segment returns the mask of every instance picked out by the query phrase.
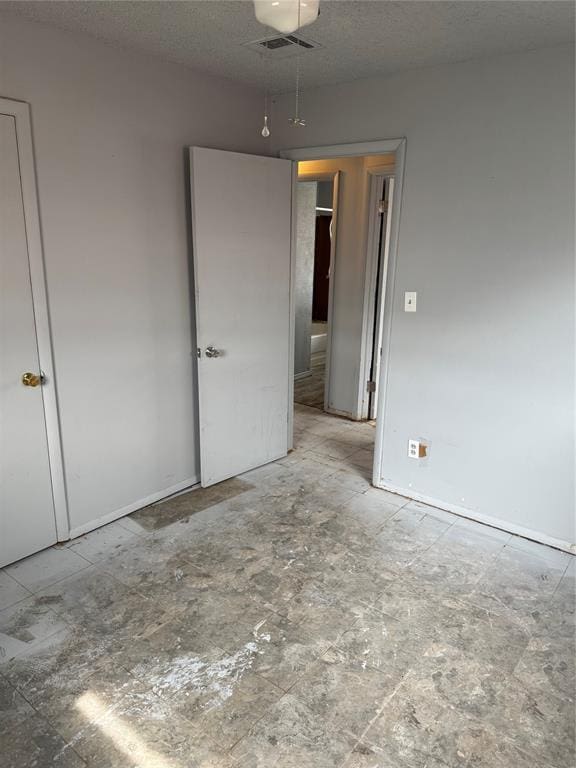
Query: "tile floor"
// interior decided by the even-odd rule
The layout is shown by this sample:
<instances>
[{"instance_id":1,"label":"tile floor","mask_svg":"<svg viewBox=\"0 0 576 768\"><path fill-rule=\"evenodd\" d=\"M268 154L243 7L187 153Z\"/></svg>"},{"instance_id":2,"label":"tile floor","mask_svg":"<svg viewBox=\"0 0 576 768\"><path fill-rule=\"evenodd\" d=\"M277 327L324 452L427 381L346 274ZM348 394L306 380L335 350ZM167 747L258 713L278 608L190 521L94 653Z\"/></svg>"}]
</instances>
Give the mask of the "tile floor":
<instances>
[{"instance_id":1,"label":"tile floor","mask_svg":"<svg viewBox=\"0 0 576 768\"><path fill-rule=\"evenodd\" d=\"M299 404L317 408L322 410L324 406L325 372L326 354L324 351L311 354L310 375L294 381L294 401Z\"/></svg>"},{"instance_id":2,"label":"tile floor","mask_svg":"<svg viewBox=\"0 0 576 768\"><path fill-rule=\"evenodd\" d=\"M575 560L565 554L375 489L368 483L373 427L331 418L316 410L298 406L296 417L296 449L288 458L206 491L195 491L151 507L72 542L45 551L0 571L0 763L3 768L63 766L102 768L455 768L573 768L575 683L574 622Z\"/></svg>"}]
</instances>

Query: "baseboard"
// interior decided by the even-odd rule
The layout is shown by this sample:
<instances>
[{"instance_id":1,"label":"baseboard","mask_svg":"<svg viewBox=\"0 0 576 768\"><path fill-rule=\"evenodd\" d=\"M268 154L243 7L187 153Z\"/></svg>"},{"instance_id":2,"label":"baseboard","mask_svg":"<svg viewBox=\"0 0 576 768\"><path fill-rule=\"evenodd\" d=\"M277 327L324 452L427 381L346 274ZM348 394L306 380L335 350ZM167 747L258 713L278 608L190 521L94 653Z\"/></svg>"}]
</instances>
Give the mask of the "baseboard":
<instances>
[{"instance_id":1,"label":"baseboard","mask_svg":"<svg viewBox=\"0 0 576 768\"><path fill-rule=\"evenodd\" d=\"M352 421L360 421L356 418L349 412L343 411L333 408L324 408L325 412L331 415L337 416Z\"/></svg>"},{"instance_id":2,"label":"baseboard","mask_svg":"<svg viewBox=\"0 0 576 768\"><path fill-rule=\"evenodd\" d=\"M468 519L572 554L576 554L576 543L571 543L491 516L483 515L467 508L447 502L404 488L387 483L375 484L375 487L418 501ZM179 493L199 486L199 478L190 478L97 519L71 529L69 539L73 539L78 537L145 507Z\"/></svg>"},{"instance_id":3,"label":"baseboard","mask_svg":"<svg viewBox=\"0 0 576 768\"><path fill-rule=\"evenodd\" d=\"M411 489L402 488L388 483L374 484L381 489L418 501L454 514L467 519L472 520L503 531L512 534L576 555L576 544L549 536L541 532L535 531L491 516L483 515L467 508L454 504L436 499L426 495L415 492Z\"/></svg>"},{"instance_id":4,"label":"baseboard","mask_svg":"<svg viewBox=\"0 0 576 768\"><path fill-rule=\"evenodd\" d=\"M311 369L306 371L295 374L294 375L294 379L295 381L310 377L311 375Z\"/></svg>"},{"instance_id":5,"label":"baseboard","mask_svg":"<svg viewBox=\"0 0 576 768\"><path fill-rule=\"evenodd\" d=\"M193 477L151 495L131 504L107 514L97 519L73 528L70 530L69 539L73 539L107 524L154 503L183 491L190 489L194 486L198 486L199 482L199 478Z\"/></svg>"}]
</instances>

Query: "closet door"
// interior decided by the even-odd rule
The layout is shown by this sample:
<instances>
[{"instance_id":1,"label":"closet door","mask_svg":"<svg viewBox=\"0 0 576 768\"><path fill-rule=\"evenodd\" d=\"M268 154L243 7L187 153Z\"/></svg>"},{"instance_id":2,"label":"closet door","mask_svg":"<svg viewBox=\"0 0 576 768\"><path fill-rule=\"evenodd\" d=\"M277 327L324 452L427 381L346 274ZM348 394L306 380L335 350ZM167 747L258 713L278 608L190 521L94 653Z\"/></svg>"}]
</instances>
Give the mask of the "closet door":
<instances>
[{"instance_id":1,"label":"closet door","mask_svg":"<svg viewBox=\"0 0 576 768\"><path fill-rule=\"evenodd\" d=\"M57 538L43 398L43 377L40 367L32 292L27 234L15 119L12 115L0 114L0 567L55 543Z\"/></svg>"}]
</instances>

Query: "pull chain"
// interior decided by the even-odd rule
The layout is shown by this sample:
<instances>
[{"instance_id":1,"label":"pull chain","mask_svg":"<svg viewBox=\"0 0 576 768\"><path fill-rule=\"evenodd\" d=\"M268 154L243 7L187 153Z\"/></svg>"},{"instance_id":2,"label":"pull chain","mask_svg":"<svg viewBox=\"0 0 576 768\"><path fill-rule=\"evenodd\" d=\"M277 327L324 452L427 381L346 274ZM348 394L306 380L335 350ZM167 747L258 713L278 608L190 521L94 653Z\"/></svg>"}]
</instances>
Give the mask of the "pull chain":
<instances>
[{"instance_id":1,"label":"pull chain","mask_svg":"<svg viewBox=\"0 0 576 768\"><path fill-rule=\"evenodd\" d=\"M265 91L264 110L264 123L261 131L261 135L267 139L270 135L270 130L268 124L268 118L269 120L268 111L268 91L267 87Z\"/></svg>"},{"instance_id":2,"label":"pull chain","mask_svg":"<svg viewBox=\"0 0 576 768\"><path fill-rule=\"evenodd\" d=\"M299 113L300 103L300 46L298 46L296 57L296 78L295 101L295 112L294 117L289 119L289 122L296 127L305 127L306 123L305 119L301 118ZM300 14L301 8L300 4L301 0L298 0L298 28L300 28Z\"/></svg>"},{"instance_id":3,"label":"pull chain","mask_svg":"<svg viewBox=\"0 0 576 768\"><path fill-rule=\"evenodd\" d=\"M261 130L261 134L264 138L268 138L270 135L270 129L268 124L269 118L269 112L268 107L269 97L268 78L266 78L265 90L264 99L264 119L263 126ZM261 53L260 56L262 64L264 62L265 58L264 54ZM267 44L265 49L268 51Z\"/></svg>"}]
</instances>

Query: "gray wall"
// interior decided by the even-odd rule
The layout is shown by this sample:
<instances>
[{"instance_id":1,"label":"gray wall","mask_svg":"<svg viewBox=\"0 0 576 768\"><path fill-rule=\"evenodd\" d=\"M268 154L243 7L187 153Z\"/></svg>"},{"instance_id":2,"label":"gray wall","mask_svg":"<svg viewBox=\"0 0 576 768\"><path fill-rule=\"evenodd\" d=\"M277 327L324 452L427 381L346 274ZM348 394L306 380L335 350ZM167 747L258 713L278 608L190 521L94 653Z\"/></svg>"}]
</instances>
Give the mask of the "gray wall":
<instances>
[{"instance_id":1,"label":"gray wall","mask_svg":"<svg viewBox=\"0 0 576 768\"><path fill-rule=\"evenodd\" d=\"M522 529L564 541L575 542L574 485L574 48L561 47L320 88L304 96L307 127L297 133L298 146L313 146L407 136L407 156L393 312L382 475L389 485L454 505ZM291 102L288 95L278 100L274 139L277 149L296 146L296 134L287 123ZM407 458L407 440L421 436L431 440L430 458L424 465ZM418 313L403 313L403 292L418 290ZM340 302L347 287L340 285Z\"/></svg>"},{"instance_id":2,"label":"gray wall","mask_svg":"<svg viewBox=\"0 0 576 768\"><path fill-rule=\"evenodd\" d=\"M320 207L332 209L333 203L333 181L322 181L318 183L317 205ZM319 212L322 215L332 215L329 213Z\"/></svg>"},{"instance_id":3,"label":"gray wall","mask_svg":"<svg viewBox=\"0 0 576 768\"><path fill-rule=\"evenodd\" d=\"M2 14L0 25L0 95L31 103L43 235L72 529L89 526L198 477L195 364L195 341L191 322L185 148L192 144L265 154L268 146L260 136L261 98L256 91L225 81L193 73L189 69L119 50L86 36L59 31Z\"/></svg>"},{"instance_id":4,"label":"gray wall","mask_svg":"<svg viewBox=\"0 0 576 768\"><path fill-rule=\"evenodd\" d=\"M298 181L296 195L296 254L294 298L295 306L295 335L294 370L295 376L310 370L312 306L314 267L317 183Z\"/></svg>"}]
</instances>

